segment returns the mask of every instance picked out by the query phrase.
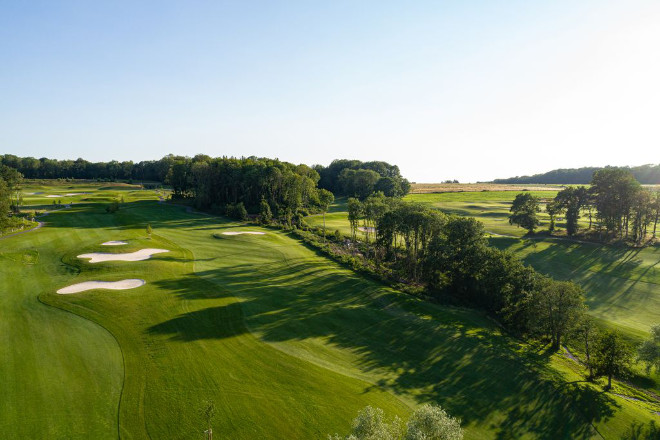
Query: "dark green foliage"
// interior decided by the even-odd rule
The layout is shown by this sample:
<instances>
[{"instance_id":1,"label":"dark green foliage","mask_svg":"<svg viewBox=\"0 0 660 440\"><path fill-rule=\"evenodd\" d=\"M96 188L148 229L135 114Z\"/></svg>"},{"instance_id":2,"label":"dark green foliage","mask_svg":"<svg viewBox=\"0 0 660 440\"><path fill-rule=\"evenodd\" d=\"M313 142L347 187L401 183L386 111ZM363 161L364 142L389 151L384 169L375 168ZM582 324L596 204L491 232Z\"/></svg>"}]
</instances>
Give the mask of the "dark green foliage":
<instances>
[{"instance_id":1,"label":"dark green foliage","mask_svg":"<svg viewBox=\"0 0 660 440\"><path fill-rule=\"evenodd\" d=\"M231 203L226 205L226 215L231 218L244 221L248 219L248 214L246 209L242 202L233 204Z\"/></svg>"},{"instance_id":2,"label":"dark green foliage","mask_svg":"<svg viewBox=\"0 0 660 440\"><path fill-rule=\"evenodd\" d=\"M586 308L584 302L584 293L581 287L571 281L556 281L545 277L539 289L533 291L530 303L530 328L537 333L548 336L552 341L552 348L556 350L560 348L563 338L579 325Z\"/></svg>"},{"instance_id":3,"label":"dark green foliage","mask_svg":"<svg viewBox=\"0 0 660 440\"><path fill-rule=\"evenodd\" d=\"M114 213L118 211L120 206L119 207L119 203L117 200L113 200L109 205L107 205L105 209L107 213Z\"/></svg>"},{"instance_id":4,"label":"dark green foliage","mask_svg":"<svg viewBox=\"0 0 660 440\"><path fill-rule=\"evenodd\" d=\"M265 225L269 224L272 220L272 212L270 206L266 200L262 199L260 203L260 208L259 215L258 219L260 223Z\"/></svg>"},{"instance_id":5,"label":"dark green foliage","mask_svg":"<svg viewBox=\"0 0 660 440\"><path fill-rule=\"evenodd\" d=\"M407 194L410 189L410 183L401 176L398 166L389 164L381 161L363 162L356 160L334 160L327 168L317 164L314 168L320 175L319 187L329 190L334 193L364 199L375 191L380 191L389 197L400 197Z\"/></svg>"},{"instance_id":6,"label":"dark green foliage","mask_svg":"<svg viewBox=\"0 0 660 440\"><path fill-rule=\"evenodd\" d=\"M638 347L637 354L637 359L640 361L645 363L647 372L649 374L652 368L657 372L660 371L660 325L655 325L651 327L651 337L646 340Z\"/></svg>"},{"instance_id":7,"label":"dark green foliage","mask_svg":"<svg viewBox=\"0 0 660 440\"><path fill-rule=\"evenodd\" d=\"M594 196L594 202L599 218L607 230L611 232L618 232L621 236L624 231L627 233L629 221L633 206L633 200L635 196L641 188L630 172L622 169L609 168L595 172L591 184L591 190Z\"/></svg>"},{"instance_id":8,"label":"dark green foliage","mask_svg":"<svg viewBox=\"0 0 660 440\"><path fill-rule=\"evenodd\" d=\"M584 187L568 187L558 193L553 202L549 203L553 207L559 212L566 212L566 224L567 234L570 236L574 235L578 230L578 222L582 208L588 204L591 199L589 191Z\"/></svg>"},{"instance_id":9,"label":"dark green foliage","mask_svg":"<svg viewBox=\"0 0 660 440\"><path fill-rule=\"evenodd\" d=\"M536 227L540 222L537 215L540 211L538 198L529 193L520 193L515 198L510 209L512 213L509 217L509 224L515 224L526 229L529 233L533 233Z\"/></svg>"},{"instance_id":10,"label":"dark green foliage","mask_svg":"<svg viewBox=\"0 0 660 440\"><path fill-rule=\"evenodd\" d=\"M4 179L0 175L0 230L4 229L8 223L11 201L11 194L9 189Z\"/></svg>"},{"instance_id":11,"label":"dark green foliage","mask_svg":"<svg viewBox=\"0 0 660 440\"><path fill-rule=\"evenodd\" d=\"M608 382L607 389L611 388L611 381L613 376L617 376L626 375L629 371L633 356L633 351L630 346L626 343L619 332L614 331L610 331L601 336L596 342L592 361L595 377L608 377Z\"/></svg>"},{"instance_id":12,"label":"dark green foliage","mask_svg":"<svg viewBox=\"0 0 660 440\"><path fill-rule=\"evenodd\" d=\"M546 211L548 214L550 218L549 230L550 232L554 231L555 227L555 217L561 212L561 208L559 204L554 201L551 201L546 204Z\"/></svg>"}]
</instances>

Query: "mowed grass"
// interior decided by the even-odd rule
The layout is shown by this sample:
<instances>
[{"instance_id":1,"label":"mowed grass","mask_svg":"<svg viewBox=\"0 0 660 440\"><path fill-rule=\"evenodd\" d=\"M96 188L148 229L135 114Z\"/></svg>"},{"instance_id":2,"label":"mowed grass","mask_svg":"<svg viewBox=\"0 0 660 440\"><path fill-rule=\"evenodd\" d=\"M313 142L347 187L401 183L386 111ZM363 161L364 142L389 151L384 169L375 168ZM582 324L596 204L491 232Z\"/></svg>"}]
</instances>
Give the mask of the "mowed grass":
<instances>
[{"instance_id":1,"label":"mowed grass","mask_svg":"<svg viewBox=\"0 0 660 440\"><path fill-rule=\"evenodd\" d=\"M622 246L613 246L573 242L565 240L519 240L502 237L491 237L491 243L500 248L510 250L538 270L559 279L572 280L582 285L587 293L587 303L591 314L600 319L615 324L619 328L639 337L646 337L651 325L660 323L660 246L633 249Z\"/></svg>"},{"instance_id":2,"label":"mowed grass","mask_svg":"<svg viewBox=\"0 0 660 440\"><path fill-rule=\"evenodd\" d=\"M9 438L116 438L119 432L122 438L199 438L205 427L202 411L206 400L213 399L218 411L213 424L216 437L238 439L269 438L324 438L329 432L346 432L358 409L369 404L404 417L419 403L435 401L463 420L467 438L592 438L606 425L617 439L633 421L646 422L653 414L581 383L569 384L553 365L563 362L562 357L519 343L506 336L477 312L428 304L365 279L323 257L282 232L241 225L150 200L138 200L136 195L115 214L106 214L101 203L80 204L49 215L45 228L0 242L3 255L2 305L6 355L0 359L0 371L11 383L11 391L1 396L0 426ZM113 291L96 290L72 295L56 295L57 288L87 280L113 281L128 278L143 278L148 284L135 290ZM170 249L145 261L90 264L75 257L84 251L127 252L147 247ZM219 233L228 229L265 231L263 236L224 236ZM107 249L99 244L108 240L127 240L128 246ZM148 222L155 228L151 238L146 237L144 229ZM21 280L7 274L24 273Z\"/></svg>"}]
</instances>

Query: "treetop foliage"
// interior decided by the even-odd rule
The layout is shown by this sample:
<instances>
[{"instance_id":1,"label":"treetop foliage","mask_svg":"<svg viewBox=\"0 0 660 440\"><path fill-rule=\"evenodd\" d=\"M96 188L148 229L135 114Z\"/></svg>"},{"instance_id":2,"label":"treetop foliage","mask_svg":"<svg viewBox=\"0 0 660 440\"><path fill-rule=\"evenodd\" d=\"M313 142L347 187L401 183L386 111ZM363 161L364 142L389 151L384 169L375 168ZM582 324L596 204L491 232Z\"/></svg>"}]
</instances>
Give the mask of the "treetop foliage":
<instances>
[{"instance_id":1,"label":"treetop foliage","mask_svg":"<svg viewBox=\"0 0 660 440\"><path fill-rule=\"evenodd\" d=\"M401 176L398 166L379 161L363 162L356 160L339 159L334 161L328 166L315 165L314 168L320 176L319 187L329 190L335 194L356 197L362 200L374 192L381 192L388 197L400 197L408 193L410 189L410 183Z\"/></svg>"}]
</instances>

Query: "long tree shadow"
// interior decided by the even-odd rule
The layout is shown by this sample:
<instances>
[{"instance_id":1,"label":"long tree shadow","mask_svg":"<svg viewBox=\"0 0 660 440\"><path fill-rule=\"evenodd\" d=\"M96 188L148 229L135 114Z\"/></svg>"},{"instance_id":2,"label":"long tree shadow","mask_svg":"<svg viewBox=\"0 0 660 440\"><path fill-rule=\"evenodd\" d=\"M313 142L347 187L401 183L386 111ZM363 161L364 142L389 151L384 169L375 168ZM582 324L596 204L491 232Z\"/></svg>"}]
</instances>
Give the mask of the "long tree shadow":
<instances>
[{"instance_id":1,"label":"long tree shadow","mask_svg":"<svg viewBox=\"0 0 660 440\"><path fill-rule=\"evenodd\" d=\"M187 341L209 338L226 338L243 331L243 312L249 329L266 342L311 344L320 339L351 354L350 366L377 379L374 385L399 394L414 395L417 400L438 402L451 413L462 418L467 425L488 421L499 433L499 438L516 438L526 433L533 433L539 438L585 438L594 434L592 424L612 417L616 403L608 397L594 393L587 387L557 387L556 382L548 379L546 369L549 353L532 350L503 335L482 316L472 311L429 304L397 293L346 271L337 272L327 261L316 259L291 259L259 265L226 263L226 267L188 274L189 285L178 278L156 282L158 286L188 300L228 301L234 295L242 300L219 306L214 304L199 311L191 312L152 327L151 332L170 335L177 340ZM193 285L193 278L206 280L209 286Z\"/></svg>"}]
</instances>

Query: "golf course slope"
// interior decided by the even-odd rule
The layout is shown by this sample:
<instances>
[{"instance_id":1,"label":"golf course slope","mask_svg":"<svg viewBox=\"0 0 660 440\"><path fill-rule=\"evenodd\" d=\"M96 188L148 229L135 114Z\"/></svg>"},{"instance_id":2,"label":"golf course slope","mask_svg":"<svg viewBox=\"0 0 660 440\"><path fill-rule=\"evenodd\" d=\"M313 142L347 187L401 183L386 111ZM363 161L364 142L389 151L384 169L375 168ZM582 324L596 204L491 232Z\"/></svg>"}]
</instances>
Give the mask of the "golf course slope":
<instances>
[{"instance_id":1,"label":"golf course slope","mask_svg":"<svg viewBox=\"0 0 660 440\"><path fill-rule=\"evenodd\" d=\"M266 438L325 438L328 433L346 432L358 410L369 404L404 418L418 405L433 401L463 421L467 439L500 438L620 438L633 422L645 423L656 415L614 395L599 392L582 382L571 360L505 336L491 321L474 311L431 304L403 294L366 279L320 255L283 231L241 226L218 217L189 213L184 208L128 195L120 210L111 215L93 200L49 215L44 228L0 242L1 336L5 353L0 360L0 377L12 379L0 399L0 429L11 438L93 438L158 439L199 438L206 427L203 410L210 399L217 407L212 427L217 438L245 439ZM93 264L76 256L109 250L100 244L117 235L130 244L117 248L118 254L153 248L170 250L146 260ZM56 290L79 282L142 279L146 285L130 290L93 290L58 296ZM266 234L220 234L228 228ZM150 238L145 232L146 223L154 228Z\"/></svg>"}]
</instances>

